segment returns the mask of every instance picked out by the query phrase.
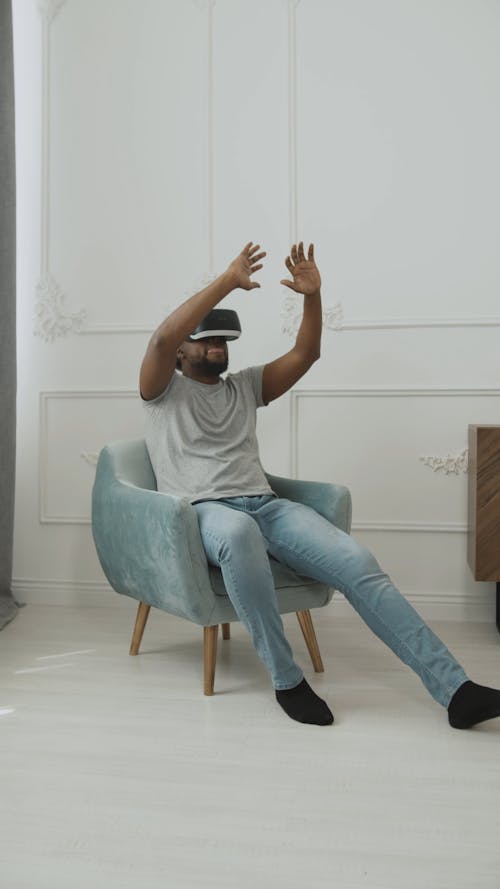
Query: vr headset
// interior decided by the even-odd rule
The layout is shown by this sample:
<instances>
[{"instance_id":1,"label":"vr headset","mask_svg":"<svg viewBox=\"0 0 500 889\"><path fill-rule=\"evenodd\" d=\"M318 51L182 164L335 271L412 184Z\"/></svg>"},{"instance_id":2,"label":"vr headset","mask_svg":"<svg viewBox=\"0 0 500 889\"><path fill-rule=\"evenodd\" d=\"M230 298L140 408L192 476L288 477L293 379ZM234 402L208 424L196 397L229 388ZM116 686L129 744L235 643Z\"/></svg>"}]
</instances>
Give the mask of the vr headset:
<instances>
[{"instance_id":1,"label":"vr headset","mask_svg":"<svg viewBox=\"0 0 500 889\"><path fill-rule=\"evenodd\" d=\"M223 337L225 341L230 341L239 338L241 334L241 325L237 314L235 311L227 309L213 309L206 315L191 334L187 337L187 341L194 342L201 339L209 337Z\"/></svg>"}]
</instances>

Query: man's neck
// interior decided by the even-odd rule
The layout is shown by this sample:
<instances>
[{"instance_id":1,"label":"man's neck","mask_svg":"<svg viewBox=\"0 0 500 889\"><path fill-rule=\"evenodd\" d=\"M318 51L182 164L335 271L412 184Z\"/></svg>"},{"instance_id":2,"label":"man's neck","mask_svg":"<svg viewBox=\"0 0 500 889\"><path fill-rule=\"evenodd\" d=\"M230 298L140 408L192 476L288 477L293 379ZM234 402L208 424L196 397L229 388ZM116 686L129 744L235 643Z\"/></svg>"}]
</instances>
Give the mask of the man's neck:
<instances>
[{"instance_id":1,"label":"man's neck","mask_svg":"<svg viewBox=\"0 0 500 889\"><path fill-rule=\"evenodd\" d=\"M186 377L195 381L198 382L209 385L215 385L222 381L220 376L215 377L211 375L204 376L199 374L186 372L185 370L182 370L182 374Z\"/></svg>"}]
</instances>

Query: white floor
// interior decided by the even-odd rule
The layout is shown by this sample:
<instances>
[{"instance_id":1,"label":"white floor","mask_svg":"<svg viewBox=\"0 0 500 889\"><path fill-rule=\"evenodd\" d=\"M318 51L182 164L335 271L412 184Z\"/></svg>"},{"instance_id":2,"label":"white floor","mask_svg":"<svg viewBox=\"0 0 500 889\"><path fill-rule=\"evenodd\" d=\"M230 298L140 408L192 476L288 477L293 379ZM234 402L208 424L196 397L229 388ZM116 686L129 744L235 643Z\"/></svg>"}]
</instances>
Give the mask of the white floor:
<instances>
[{"instance_id":1,"label":"white floor","mask_svg":"<svg viewBox=\"0 0 500 889\"><path fill-rule=\"evenodd\" d=\"M266 676L240 626L234 626L231 642L220 642L214 698L203 697L201 629L162 613L152 612L139 658L127 656L135 604L124 607L75 607L27 606L0 635L0 764L1 770L0 885L6 889L262 889L330 888L407 889L497 889L500 885L500 719L464 733L449 728L445 712L429 696L417 678L380 643L342 602L314 614L326 673L314 676L294 615L285 618L288 636L309 680L336 713L334 727L308 727L290 721L276 704ZM500 685L500 637L491 623L432 622L475 680Z\"/></svg>"}]
</instances>

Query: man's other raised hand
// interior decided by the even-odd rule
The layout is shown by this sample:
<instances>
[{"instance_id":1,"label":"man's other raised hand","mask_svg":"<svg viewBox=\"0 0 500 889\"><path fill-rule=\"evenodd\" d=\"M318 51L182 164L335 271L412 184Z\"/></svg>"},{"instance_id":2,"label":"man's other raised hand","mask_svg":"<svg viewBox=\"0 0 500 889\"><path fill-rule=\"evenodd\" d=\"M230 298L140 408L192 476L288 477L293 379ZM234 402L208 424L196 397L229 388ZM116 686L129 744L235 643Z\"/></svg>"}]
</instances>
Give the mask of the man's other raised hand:
<instances>
[{"instance_id":1,"label":"man's other raised hand","mask_svg":"<svg viewBox=\"0 0 500 889\"><path fill-rule=\"evenodd\" d=\"M292 277L293 280L285 279L280 282L282 284L296 292L305 295L311 295L320 291L321 283L321 279L320 274L314 259L314 248L313 243L309 245L307 260L305 256L303 243L302 241L297 245L293 245L291 249L290 254L285 260L285 264Z\"/></svg>"}]
</instances>

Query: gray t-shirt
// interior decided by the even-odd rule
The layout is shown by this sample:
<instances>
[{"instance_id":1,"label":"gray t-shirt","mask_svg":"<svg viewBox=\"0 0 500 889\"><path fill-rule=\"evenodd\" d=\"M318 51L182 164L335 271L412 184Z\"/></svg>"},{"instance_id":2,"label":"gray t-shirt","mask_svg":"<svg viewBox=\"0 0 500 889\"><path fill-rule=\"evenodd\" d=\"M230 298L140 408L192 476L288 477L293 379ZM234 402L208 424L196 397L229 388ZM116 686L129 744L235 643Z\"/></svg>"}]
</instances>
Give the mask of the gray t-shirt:
<instances>
[{"instance_id":1,"label":"gray t-shirt","mask_svg":"<svg viewBox=\"0 0 500 889\"><path fill-rule=\"evenodd\" d=\"M184 498L192 502L209 499L272 494L260 461L256 433L256 408L263 406L262 393L263 366L257 366L229 375L215 384L203 384L175 371L164 392L154 400L144 402L146 417L146 442L157 481L158 491Z\"/></svg>"}]
</instances>

